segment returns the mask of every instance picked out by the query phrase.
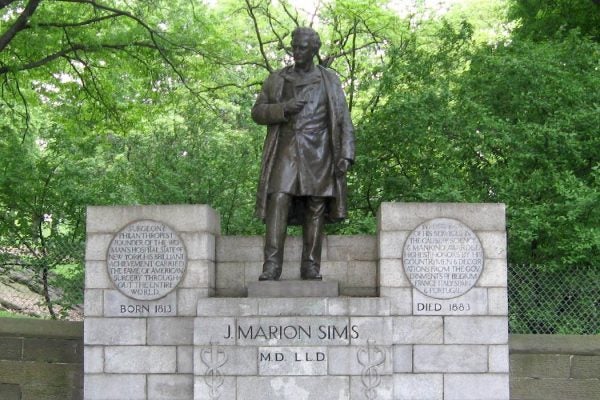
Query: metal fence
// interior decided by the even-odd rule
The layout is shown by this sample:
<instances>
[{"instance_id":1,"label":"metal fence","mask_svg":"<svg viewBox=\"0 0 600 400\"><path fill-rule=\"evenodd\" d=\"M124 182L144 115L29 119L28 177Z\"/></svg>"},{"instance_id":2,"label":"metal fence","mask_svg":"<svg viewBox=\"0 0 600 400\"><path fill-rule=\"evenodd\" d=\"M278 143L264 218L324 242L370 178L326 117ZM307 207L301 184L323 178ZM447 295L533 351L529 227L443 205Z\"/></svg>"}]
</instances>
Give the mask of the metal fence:
<instances>
[{"instance_id":1,"label":"metal fence","mask_svg":"<svg viewBox=\"0 0 600 400\"><path fill-rule=\"evenodd\" d=\"M509 324L509 333L525 334L600 334L600 268L592 267L583 267L571 268L566 271L553 271L541 265L521 264L510 264L508 272Z\"/></svg>"},{"instance_id":2,"label":"metal fence","mask_svg":"<svg viewBox=\"0 0 600 400\"><path fill-rule=\"evenodd\" d=\"M543 266L526 264L510 264L508 272L509 328L510 333L527 334L600 334L600 268L589 267L573 268L566 271L553 271ZM42 257L34 256L25 251L17 251L0 248L0 310L4 309L13 312L51 318L50 307L57 317L75 320L83 319L82 309L84 278L84 243L70 243L63 249L54 249L51 256ZM44 266L50 266L46 280L49 286L48 297L44 296Z\"/></svg>"},{"instance_id":3,"label":"metal fence","mask_svg":"<svg viewBox=\"0 0 600 400\"><path fill-rule=\"evenodd\" d=\"M83 320L84 258L84 242L64 242L57 246L48 246L44 248L25 247L21 248L9 247L0 247L0 311L45 318L57 318L75 320Z\"/></svg>"}]
</instances>

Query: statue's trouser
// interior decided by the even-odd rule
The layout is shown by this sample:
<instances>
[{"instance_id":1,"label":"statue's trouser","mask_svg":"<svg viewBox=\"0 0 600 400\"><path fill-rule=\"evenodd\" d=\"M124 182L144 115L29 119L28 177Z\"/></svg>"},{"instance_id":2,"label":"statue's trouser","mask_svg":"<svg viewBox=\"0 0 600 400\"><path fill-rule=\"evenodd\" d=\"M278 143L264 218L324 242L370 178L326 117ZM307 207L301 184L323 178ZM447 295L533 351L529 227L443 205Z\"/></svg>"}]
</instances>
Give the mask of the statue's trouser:
<instances>
[{"instance_id":1,"label":"statue's trouser","mask_svg":"<svg viewBox=\"0 0 600 400\"><path fill-rule=\"evenodd\" d=\"M319 277L322 245L322 233L323 229L326 198L320 197L310 197L307 199L305 220L303 226L303 248L301 266L301 272L302 278L314 278Z\"/></svg>"},{"instance_id":2,"label":"statue's trouser","mask_svg":"<svg viewBox=\"0 0 600 400\"><path fill-rule=\"evenodd\" d=\"M275 279L279 278L281 272L286 235L288 214L292 196L285 193L270 193L268 199L266 221L266 227L263 272L272 271ZM301 273L304 278L306 273L319 275L322 243L321 239L324 223L324 217L326 198L320 197L307 197L305 219L303 227L303 247L301 267Z\"/></svg>"},{"instance_id":3,"label":"statue's trouser","mask_svg":"<svg viewBox=\"0 0 600 400\"><path fill-rule=\"evenodd\" d=\"M291 195L284 193L272 193L268 195L267 203L266 226L263 272L265 274L269 273L273 275L270 279L278 279L281 274L283 259L284 247L286 236L288 214L291 201Z\"/></svg>"}]
</instances>

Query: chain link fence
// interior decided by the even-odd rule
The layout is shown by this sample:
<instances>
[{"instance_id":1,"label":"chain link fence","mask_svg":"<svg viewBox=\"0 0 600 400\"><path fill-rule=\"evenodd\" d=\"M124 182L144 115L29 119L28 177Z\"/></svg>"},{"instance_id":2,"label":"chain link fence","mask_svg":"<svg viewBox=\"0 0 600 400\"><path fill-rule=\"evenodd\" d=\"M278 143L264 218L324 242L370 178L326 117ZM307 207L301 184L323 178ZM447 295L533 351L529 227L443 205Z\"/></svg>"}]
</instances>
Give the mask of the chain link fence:
<instances>
[{"instance_id":1,"label":"chain link fence","mask_svg":"<svg viewBox=\"0 0 600 400\"><path fill-rule=\"evenodd\" d=\"M508 272L509 326L510 333L519 334L580 334L591 335L600 334L600 269L595 267L582 267L572 268L566 271L553 271L542 265L520 264L510 264Z\"/></svg>"},{"instance_id":2,"label":"chain link fence","mask_svg":"<svg viewBox=\"0 0 600 400\"><path fill-rule=\"evenodd\" d=\"M0 247L0 311L23 315L46 318L55 318L75 320L83 320L84 258L84 242L65 241L42 248L22 247L23 248Z\"/></svg>"},{"instance_id":3,"label":"chain link fence","mask_svg":"<svg viewBox=\"0 0 600 400\"><path fill-rule=\"evenodd\" d=\"M520 264L511 264L508 271L509 331L516 334L600 334L600 269L592 267L573 268L567 271L554 271L540 265ZM43 252L35 252L28 249L0 248L0 309L15 313L48 318L52 317L79 320L83 319L84 259L84 242L63 242L61 245Z\"/></svg>"}]
</instances>

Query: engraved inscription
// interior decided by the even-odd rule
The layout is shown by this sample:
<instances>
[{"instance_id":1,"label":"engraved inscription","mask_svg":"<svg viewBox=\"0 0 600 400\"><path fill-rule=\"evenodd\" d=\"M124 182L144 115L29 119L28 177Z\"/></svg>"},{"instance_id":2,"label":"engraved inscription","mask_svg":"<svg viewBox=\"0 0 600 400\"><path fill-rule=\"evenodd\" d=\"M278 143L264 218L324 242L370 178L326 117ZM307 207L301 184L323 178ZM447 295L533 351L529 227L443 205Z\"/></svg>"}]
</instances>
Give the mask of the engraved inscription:
<instances>
[{"instance_id":1,"label":"engraved inscription","mask_svg":"<svg viewBox=\"0 0 600 400\"><path fill-rule=\"evenodd\" d=\"M185 247L176 233L167 226L159 222L150 220L144 220L129 224L114 236L108 249L107 264L109 274L113 282L119 291L129 297L140 300L155 300L163 297L173 290L179 283L186 269L187 261Z\"/></svg>"},{"instance_id":2,"label":"engraved inscription","mask_svg":"<svg viewBox=\"0 0 600 400\"><path fill-rule=\"evenodd\" d=\"M405 243L403 251L403 265L408 278L416 289L427 296L440 299L447 299L457 297L469 291L477 281L483 269L483 252L481 244L473 231L459 221L446 218L437 218L425 222L412 231Z\"/></svg>"},{"instance_id":3,"label":"engraved inscription","mask_svg":"<svg viewBox=\"0 0 600 400\"><path fill-rule=\"evenodd\" d=\"M325 347L259 347L258 351L259 375L265 376L304 375L327 375L327 351Z\"/></svg>"},{"instance_id":4,"label":"engraved inscription","mask_svg":"<svg viewBox=\"0 0 600 400\"><path fill-rule=\"evenodd\" d=\"M413 315L486 315L488 311L488 303L487 290L483 288L473 288L463 295L449 299L434 299L423 294L415 289L413 295Z\"/></svg>"},{"instance_id":5,"label":"engraved inscription","mask_svg":"<svg viewBox=\"0 0 600 400\"><path fill-rule=\"evenodd\" d=\"M104 317L164 317L177 315L177 303L176 293L172 292L157 300L139 300L128 297L116 290L106 290L104 293Z\"/></svg>"},{"instance_id":6,"label":"engraved inscription","mask_svg":"<svg viewBox=\"0 0 600 400\"><path fill-rule=\"evenodd\" d=\"M241 323L236 326L228 325L226 334L222 338L227 339L235 338L237 340L247 339L252 340L302 340L315 338L319 340L356 339L360 336L356 325L338 325L334 324L322 325L252 325L254 324L246 325Z\"/></svg>"},{"instance_id":7,"label":"engraved inscription","mask_svg":"<svg viewBox=\"0 0 600 400\"><path fill-rule=\"evenodd\" d=\"M156 304L152 305L144 304L143 305L137 304L120 304L120 314L145 315L150 315L151 311L154 315L161 314L168 314L172 313L174 307L170 304Z\"/></svg>"}]
</instances>

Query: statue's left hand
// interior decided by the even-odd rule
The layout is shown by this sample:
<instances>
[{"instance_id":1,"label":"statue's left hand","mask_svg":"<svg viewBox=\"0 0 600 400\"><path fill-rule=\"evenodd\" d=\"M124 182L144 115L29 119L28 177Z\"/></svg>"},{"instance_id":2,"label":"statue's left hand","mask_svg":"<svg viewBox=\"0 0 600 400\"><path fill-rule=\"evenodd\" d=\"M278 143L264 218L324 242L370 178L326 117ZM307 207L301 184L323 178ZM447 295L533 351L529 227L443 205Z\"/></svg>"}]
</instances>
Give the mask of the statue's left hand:
<instances>
[{"instance_id":1,"label":"statue's left hand","mask_svg":"<svg viewBox=\"0 0 600 400\"><path fill-rule=\"evenodd\" d=\"M348 170L351 164L350 160L343 158L338 161L336 165L336 174L337 176L341 176L345 174Z\"/></svg>"}]
</instances>

